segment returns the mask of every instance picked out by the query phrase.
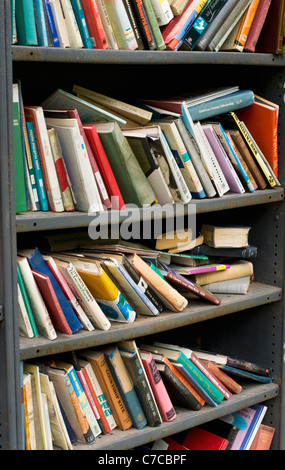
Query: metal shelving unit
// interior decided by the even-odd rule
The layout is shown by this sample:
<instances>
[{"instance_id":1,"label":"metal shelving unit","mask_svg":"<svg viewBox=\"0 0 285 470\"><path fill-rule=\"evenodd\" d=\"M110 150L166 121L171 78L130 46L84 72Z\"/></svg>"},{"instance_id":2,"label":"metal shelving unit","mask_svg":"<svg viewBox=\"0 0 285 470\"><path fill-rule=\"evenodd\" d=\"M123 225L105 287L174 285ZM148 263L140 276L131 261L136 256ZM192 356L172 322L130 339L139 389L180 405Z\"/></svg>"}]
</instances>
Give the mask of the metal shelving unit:
<instances>
[{"instance_id":1,"label":"metal shelving unit","mask_svg":"<svg viewBox=\"0 0 285 470\"><path fill-rule=\"evenodd\" d=\"M231 194L224 197L191 202L190 205L199 220L225 221L240 221L252 225L252 237L259 250L259 256L254 265L255 280L246 296L222 296L222 304L217 307L195 298L184 311L176 314L165 312L156 318L140 317L131 325L112 324L110 331L79 332L71 337L60 334L54 342L40 337L30 340L18 336L16 289L16 242L27 239L33 232L33 238L39 239L47 232L88 228L95 216L77 212L72 214L26 213L14 216L11 85L13 78L21 78L24 100L40 104L41 100L58 86L69 91L73 83L84 82L84 86L124 99L140 95L142 91L166 93L171 85L179 83L179 91L186 91L196 85L208 84L208 70L212 71L212 85L238 83L241 87L254 88L255 92L280 104L279 127L279 155L280 183L285 184L285 146L283 106L283 91L285 80L285 57L266 54L135 51L99 51L10 46L7 40L10 36L10 1L4 0L0 5L0 93L1 101L0 124L1 179L0 192L2 227L0 250L2 269L0 289L0 447L4 449L22 449L20 377L20 361L87 347L98 346L126 339L156 337L184 342L196 340L202 346L221 348L234 355L240 350L250 360L270 364L274 383L267 385L245 383L242 393L214 408L205 406L200 412L178 409L177 419L170 423L163 423L160 427L141 430L115 431L110 435L98 438L95 446L87 447L94 450L127 449L172 434L232 412L258 402L267 402L266 422L276 428L273 449L285 449L284 392L282 384L284 369L282 352L284 340L284 302L282 293L284 286L284 187L239 196ZM188 214L190 207L177 207L177 214L183 217ZM154 211L149 211L148 218L153 221L158 215ZM139 222L144 214L138 209L135 218ZM123 211L118 219L122 222L126 215ZM76 445L74 449L83 450L84 446ZM150 73L152 80L145 80Z\"/></svg>"}]
</instances>

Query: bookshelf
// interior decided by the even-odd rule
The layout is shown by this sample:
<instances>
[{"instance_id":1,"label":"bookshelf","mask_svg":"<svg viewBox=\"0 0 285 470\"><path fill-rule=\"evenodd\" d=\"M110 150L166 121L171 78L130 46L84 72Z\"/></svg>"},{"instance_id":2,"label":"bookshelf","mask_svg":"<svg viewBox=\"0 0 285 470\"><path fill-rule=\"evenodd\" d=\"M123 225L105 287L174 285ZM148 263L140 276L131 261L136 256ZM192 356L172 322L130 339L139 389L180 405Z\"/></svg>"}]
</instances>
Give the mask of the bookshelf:
<instances>
[{"instance_id":1,"label":"bookshelf","mask_svg":"<svg viewBox=\"0 0 285 470\"><path fill-rule=\"evenodd\" d=\"M211 75L211 85L238 84L280 104L279 133L279 152L280 182L285 184L285 153L283 89L285 76L285 57L266 54L188 52L57 50L50 48L11 46L7 40L10 36L9 1L5 0L0 4L0 85L1 107L0 117L1 181L1 196L2 233L0 250L2 270L0 289L0 420L1 427L0 444L1 449L21 449L22 443L20 384L20 361L92 346L98 346L129 338L157 339L197 343L205 348L220 347L232 355L240 350L250 360L267 364L272 368L273 383L268 385L247 384L242 393L215 408L205 407L197 413L180 409L176 419L157 428L145 428L139 431L132 428L128 432L116 431L111 435L98 438L92 449L127 449L177 432L227 414L255 403L266 401L268 409L264 422L276 428L272 449L285 449L284 420L284 391L282 386L283 370L282 350L284 339L284 305L282 291L284 283L284 188L260 191L254 194L232 195L195 202L198 220L238 222L252 225L252 237L259 250L259 256L254 266L256 280L246 296L223 296L222 306L216 307L196 299L182 312L175 314L166 312L155 318L140 318L131 325L113 324L109 331L82 332L72 337L61 335L53 342L40 338L29 340L18 336L15 263L17 243L40 240L45 233L63 230L89 229L90 217L85 213L63 214L37 214L27 213L14 216L13 186L11 88L12 78L21 78L25 103L38 103L58 87L68 90L76 83L124 99L131 99L145 94L166 93L173 89L183 92L192 87L207 85ZM75 449L84 449L78 444ZM138 210L137 219L142 217Z\"/></svg>"}]
</instances>

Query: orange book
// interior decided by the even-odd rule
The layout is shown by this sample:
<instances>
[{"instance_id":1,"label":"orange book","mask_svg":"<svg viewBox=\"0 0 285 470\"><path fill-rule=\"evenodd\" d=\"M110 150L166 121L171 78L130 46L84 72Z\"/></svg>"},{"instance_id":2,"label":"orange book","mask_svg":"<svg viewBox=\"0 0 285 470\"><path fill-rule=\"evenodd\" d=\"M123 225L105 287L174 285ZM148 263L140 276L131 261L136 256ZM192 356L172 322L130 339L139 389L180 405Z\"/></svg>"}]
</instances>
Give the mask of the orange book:
<instances>
[{"instance_id":1,"label":"orange book","mask_svg":"<svg viewBox=\"0 0 285 470\"><path fill-rule=\"evenodd\" d=\"M242 386L240 385L233 379L227 374L223 371L220 368L210 361L207 361L206 365L208 368L216 377L218 379L227 387L229 391L236 394L240 393L242 389Z\"/></svg>"},{"instance_id":2,"label":"orange book","mask_svg":"<svg viewBox=\"0 0 285 470\"><path fill-rule=\"evenodd\" d=\"M253 104L236 112L240 120L244 122L254 139L270 165L276 177L278 177L278 149L277 130L279 106L258 96L255 96L255 100Z\"/></svg>"},{"instance_id":3,"label":"orange book","mask_svg":"<svg viewBox=\"0 0 285 470\"><path fill-rule=\"evenodd\" d=\"M237 33L234 43L234 49L241 52L243 51L251 26L259 4L261 0L252 0L252 1L244 13L240 24Z\"/></svg>"},{"instance_id":4,"label":"orange book","mask_svg":"<svg viewBox=\"0 0 285 470\"><path fill-rule=\"evenodd\" d=\"M275 430L274 428L263 424L261 424L253 441L249 450L270 450L270 448L274 434Z\"/></svg>"}]
</instances>

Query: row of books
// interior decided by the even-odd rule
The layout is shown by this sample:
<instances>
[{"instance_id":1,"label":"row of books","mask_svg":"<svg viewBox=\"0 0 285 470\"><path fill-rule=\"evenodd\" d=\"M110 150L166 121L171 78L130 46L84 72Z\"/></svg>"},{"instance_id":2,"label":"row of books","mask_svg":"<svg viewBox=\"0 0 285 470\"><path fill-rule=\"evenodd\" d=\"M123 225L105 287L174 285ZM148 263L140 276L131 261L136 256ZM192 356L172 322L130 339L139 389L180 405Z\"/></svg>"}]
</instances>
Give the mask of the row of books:
<instances>
[{"instance_id":1,"label":"row of books","mask_svg":"<svg viewBox=\"0 0 285 470\"><path fill-rule=\"evenodd\" d=\"M149 445L146 444L138 449L142 450L170 451L177 450L266 450L270 450L271 445L275 432L274 428L263 423L264 416L268 408L260 403L238 411L222 418L211 421L202 425L193 427L189 430L164 438L155 441ZM238 428L234 423L235 418L243 420L243 429Z\"/></svg>"},{"instance_id":2,"label":"row of books","mask_svg":"<svg viewBox=\"0 0 285 470\"><path fill-rule=\"evenodd\" d=\"M16 212L29 210L49 210L58 212L75 210L94 213L110 209L121 209L130 203L139 207L179 203L186 204L193 198L220 197L229 192L241 194L279 185L277 140L278 106L256 95L250 90L241 90L237 87L221 87L207 92L189 93L188 99L144 100L137 106L101 94L74 84L72 93L58 89L37 106L26 106L21 95L21 85L18 81L14 86L14 119L16 194Z\"/></svg>"},{"instance_id":3,"label":"row of books","mask_svg":"<svg viewBox=\"0 0 285 470\"><path fill-rule=\"evenodd\" d=\"M230 50L237 51L282 53L282 42L284 23L284 2L276 0L118 0L11 0L12 12L12 44L95 49L132 50Z\"/></svg>"},{"instance_id":4,"label":"row of books","mask_svg":"<svg viewBox=\"0 0 285 470\"><path fill-rule=\"evenodd\" d=\"M235 363L235 366L219 365L208 361L206 366L204 359L199 359L200 352L170 344L158 343L151 345L143 344L138 347L135 340L128 340L99 349L84 349L61 354L38 361L24 361L23 366L23 390L25 418L25 440L27 449L40 449L51 450L55 446L68 450L73 448L75 441L91 445L100 434L108 434L116 428L124 431L131 428L142 429L146 426L157 427L163 422L172 422L178 414L175 409L177 405L197 412L204 406L218 406L224 399L229 401L233 393L240 393L243 387L230 375L235 373L251 377L255 380L267 383L271 382L268 370L255 364L209 353L213 360ZM243 431L243 419L234 419L235 426ZM244 432L235 445L243 444ZM257 369L259 373L251 371ZM264 406L263 416L266 410Z\"/></svg>"}]
</instances>

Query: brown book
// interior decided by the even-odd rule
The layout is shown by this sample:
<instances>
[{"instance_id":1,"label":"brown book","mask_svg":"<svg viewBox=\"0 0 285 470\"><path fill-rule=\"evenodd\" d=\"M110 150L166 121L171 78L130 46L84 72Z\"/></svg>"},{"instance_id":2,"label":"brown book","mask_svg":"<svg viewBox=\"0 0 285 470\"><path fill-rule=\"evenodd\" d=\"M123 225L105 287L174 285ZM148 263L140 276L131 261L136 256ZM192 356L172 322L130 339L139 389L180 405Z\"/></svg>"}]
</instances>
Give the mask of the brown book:
<instances>
[{"instance_id":1,"label":"brown book","mask_svg":"<svg viewBox=\"0 0 285 470\"><path fill-rule=\"evenodd\" d=\"M123 401L104 354L102 351L84 350L77 353L90 363L93 369L111 410L113 414L118 427L122 430L129 429L132 425L131 419Z\"/></svg>"},{"instance_id":2,"label":"brown book","mask_svg":"<svg viewBox=\"0 0 285 470\"><path fill-rule=\"evenodd\" d=\"M285 0L272 0L269 10L267 15L258 41L256 47L256 52L261 53L267 53L278 54L282 53L283 37L284 22L285 14Z\"/></svg>"},{"instance_id":3,"label":"brown book","mask_svg":"<svg viewBox=\"0 0 285 470\"><path fill-rule=\"evenodd\" d=\"M271 443L275 432L275 428L262 424L261 424L253 441L251 445L249 450L270 450Z\"/></svg>"},{"instance_id":4,"label":"brown book","mask_svg":"<svg viewBox=\"0 0 285 470\"><path fill-rule=\"evenodd\" d=\"M230 392L237 394L241 392L242 388L242 386L240 385L233 379L216 365L210 361L206 361L205 363L209 370L227 387Z\"/></svg>"},{"instance_id":5,"label":"brown book","mask_svg":"<svg viewBox=\"0 0 285 470\"><path fill-rule=\"evenodd\" d=\"M229 133L238 149L244 159L252 174L257 184L259 189L266 189L267 184L265 180L253 158L239 130L228 130L227 132Z\"/></svg>"},{"instance_id":6,"label":"brown book","mask_svg":"<svg viewBox=\"0 0 285 470\"><path fill-rule=\"evenodd\" d=\"M247 276L251 276L253 273L253 265L251 262L244 260L240 260L231 263L229 268L225 270L221 271L216 271L204 273L195 274L195 282L199 285L203 285L225 280L234 279L241 277Z\"/></svg>"}]
</instances>

